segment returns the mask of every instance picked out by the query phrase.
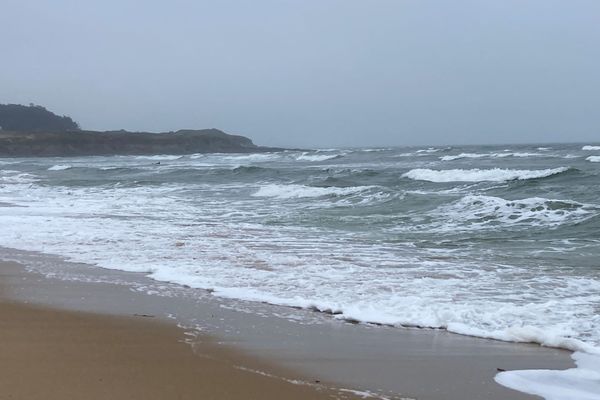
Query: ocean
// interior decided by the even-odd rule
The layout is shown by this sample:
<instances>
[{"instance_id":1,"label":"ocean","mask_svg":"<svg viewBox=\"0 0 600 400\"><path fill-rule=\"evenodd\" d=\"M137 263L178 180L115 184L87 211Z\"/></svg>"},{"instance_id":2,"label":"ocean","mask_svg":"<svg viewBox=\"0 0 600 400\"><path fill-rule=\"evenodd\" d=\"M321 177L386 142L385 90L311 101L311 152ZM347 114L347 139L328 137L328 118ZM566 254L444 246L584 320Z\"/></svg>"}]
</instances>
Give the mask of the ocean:
<instances>
[{"instance_id":1,"label":"ocean","mask_svg":"<svg viewBox=\"0 0 600 400\"><path fill-rule=\"evenodd\" d=\"M304 308L331 314L331 318L401 327L439 328L460 334L518 342L530 342L593 353L600 352L600 146L589 144L538 144L528 145L329 149L252 154L222 154L0 159L0 246L52 254L98 267L143 273L157 281L171 282L226 298Z\"/></svg>"}]
</instances>

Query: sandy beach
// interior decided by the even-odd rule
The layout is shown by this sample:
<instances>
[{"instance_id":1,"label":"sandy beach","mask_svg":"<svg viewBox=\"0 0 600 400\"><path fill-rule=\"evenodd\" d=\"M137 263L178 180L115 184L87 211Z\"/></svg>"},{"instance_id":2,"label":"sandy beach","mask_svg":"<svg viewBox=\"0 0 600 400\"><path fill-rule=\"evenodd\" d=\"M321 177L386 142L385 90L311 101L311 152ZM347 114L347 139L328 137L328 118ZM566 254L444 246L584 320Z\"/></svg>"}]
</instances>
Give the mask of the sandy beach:
<instances>
[{"instance_id":1,"label":"sandy beach","mask_svg":"<svg viewBox=\"0 0 600 400\"><path fill-rule=\"evenodd\" d=\"M131 291L131 286L93 282L67 281L41 275L14 262L0 262L0 313L3 317L0 338L2 360L0 367L0 386L4 398L50 399L81 398L100 398L162 399L166 398L265 399L352 398L352 390L368 391L380 398L522 400L536 398L501 386L492 381L497 369L550 368L558 369L572 367L572 362L567 351L464 337L440 331L408 330L329 322L307 325L276 317L262 317L234 310L217 301L197 301L190 303L180 298L163 298ZM170 310L177 310L178 319L191 321L189 312L205 320L205 334L190 336L168 319L161 318ZM33 265L36 256L49 263L56 261L48 256L31 254L24 262ZM126 280L128 275L105 270L116 280ZM72 274L86 265L65 264ZM207 319L220 321L216 329L210 329ZM16 256L8 249L2 249L8 259ZM101 274L90 279L103 280ZM135 274L131 278L144 281Z\"/></svg>"},{"instance_id":2,"label":"sandy beach","mask_svg":"<svg viewBox=\"0 0 600 400\"><path fill-rule=\"evenodd\" d=\"M322 385L301 385L239 369L239 365L251 365L261 369L260 364L232 351L219 347L206 338L202 341L194 341L193 347L183 342L185 338L181 329L143 317L121 317L55 310L0 300L0 399L58 400L82 398L89 399L312 399L351 398L349 394L327 389Z\"/></svg>"},{"instance_id":3,"label":"sandy beach","mask_svg":"<svg viewBox=\"0 0 600 400\"><path fill-rule=\"evenodd\" d=\"M198 349L202 357L193 354L189 345L182 343L182 331L149 321L52 310L2 302L0 306L2 318L0 337L2 360L0 364L0 383L2 398L28 399L63 399L76 398L99 399L115 398L148 399L168 399L225 398L237 399L260 398L329 398L326 394L309 388L235 369L235 355L222 351L216 351L214 346L206 345Z\"/></svg>"},{"instance_id":4,"label":"sandy beach","mask_svg":"<svg viewBox=\"0 0 600 400\"><path fill-rule=\"evenodd\" d=\"M410 1L151 1L113 0L91 1L2 1L0 20L3 62L0 69L0 400L354 399L379 400L600 400L600 55L598 51L600 1Z\"/></svg>"}]
</instances>

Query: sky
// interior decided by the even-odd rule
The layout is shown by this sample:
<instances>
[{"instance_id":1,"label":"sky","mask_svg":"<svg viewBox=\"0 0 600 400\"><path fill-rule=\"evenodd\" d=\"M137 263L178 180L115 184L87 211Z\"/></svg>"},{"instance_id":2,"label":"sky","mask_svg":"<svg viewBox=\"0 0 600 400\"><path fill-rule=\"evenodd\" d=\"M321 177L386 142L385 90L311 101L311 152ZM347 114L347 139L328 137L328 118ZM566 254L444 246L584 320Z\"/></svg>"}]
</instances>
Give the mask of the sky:
<instances>
[{"instance_id":1,"label":"sky","mask_svg":"<svg viewBox=\"0 0 600 400\"><path fill-rule=\"evenodd\" d=\"M600 141L600 0L300 0L196 1L114 0L2 0L0 15L0 103L40 104L59 114L71 115L83 128L98 130L170 131L185 128L217 128L252 138L256 144L279 146L330 147Z\"/></svg>"}]
</instances>

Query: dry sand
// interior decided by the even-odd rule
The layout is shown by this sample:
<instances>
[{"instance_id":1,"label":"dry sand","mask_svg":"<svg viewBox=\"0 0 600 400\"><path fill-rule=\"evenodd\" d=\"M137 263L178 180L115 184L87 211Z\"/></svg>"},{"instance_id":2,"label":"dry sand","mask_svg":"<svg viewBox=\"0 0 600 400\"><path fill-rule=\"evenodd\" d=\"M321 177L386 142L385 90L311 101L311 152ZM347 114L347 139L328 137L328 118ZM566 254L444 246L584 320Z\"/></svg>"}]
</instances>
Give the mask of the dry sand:
<instances>
[{"instance_id":1,"label":"dry sand","mask_svg":"<svg viewBox=\"0 0 600 400\"><path fill-rule=\"evenodd\" d=\"M189 344L183 343L184 333L181 329L150 318L108 316L66 311L58 311L0 300L0 399L54 400L85 399L89 400L100 399L173 399L318 399L347 398L351 396L318 386L300 385L238 369L239 365L261 368L258 362L215 344L208 338L204 341L195 341L194 352Z\"/></svg>"}]
</instances>

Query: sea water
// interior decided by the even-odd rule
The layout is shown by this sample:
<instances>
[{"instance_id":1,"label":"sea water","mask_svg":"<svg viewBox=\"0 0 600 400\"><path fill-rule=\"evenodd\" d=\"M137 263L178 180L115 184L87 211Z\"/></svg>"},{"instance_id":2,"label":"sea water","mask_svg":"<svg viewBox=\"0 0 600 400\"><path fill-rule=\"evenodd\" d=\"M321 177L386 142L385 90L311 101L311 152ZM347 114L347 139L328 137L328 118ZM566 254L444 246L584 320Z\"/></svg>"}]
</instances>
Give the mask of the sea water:
<instances>
[{"instance_id":1,"label":"sea water","mask_svg":"<svg viewBox=\"0 0 600 400\"><path fill-rule=\"evenodd\" d=\"M94 266L143 273L154 279L211 291L216 296L314 309L342 319L396 326L439 328L461 334L518 342L533 342L592 354L600 352L600 146L593 144L528 145L350 149L330 149L268 153L0 159L0 245L55 254Z\"/></svg>"}]
</instances>

